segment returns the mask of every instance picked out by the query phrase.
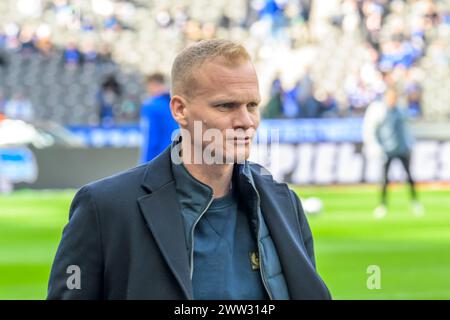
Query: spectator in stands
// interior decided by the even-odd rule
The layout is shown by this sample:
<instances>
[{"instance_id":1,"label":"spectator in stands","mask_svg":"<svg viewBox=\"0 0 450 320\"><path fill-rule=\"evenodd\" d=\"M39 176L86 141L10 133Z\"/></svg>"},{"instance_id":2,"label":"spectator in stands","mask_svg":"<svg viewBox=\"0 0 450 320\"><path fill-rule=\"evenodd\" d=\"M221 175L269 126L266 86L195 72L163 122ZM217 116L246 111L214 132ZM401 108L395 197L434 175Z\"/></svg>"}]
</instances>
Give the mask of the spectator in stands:
<instances>
[{"instance_id":1,"label":"spectator in stands","mask_svg":"<svg viewBox=\"0 0 450 320\"><path fill-rule=\"evenodd\" d=\"M21 31L19 37L21 45L20 51L24 57L30 58L34 53L38 52L38 50L35 44L35 40L36 40L35 36L34 31L30 26L24 26Z\"/></svg>"},{"instance_id":2,"label":"spectator in stands","mask_svg":"<svg viewBox=\"0 0 450 320\"><path fill-rule=\"evenodd\" d=\"M72 41L70 41L64 50L63 54L64 62L66 66L73 66L75 67L79 65L83 62L83 57L77 46L76 42Z\"/></svg>"},{"instance_id":3,"label":"spectator in stands","mask_svg":"<svg viewBox=\"0 0 450 320\"><path fill-rule=\"evenodd\" d=\"M371 44L372 47L377 49L379 48L380 32L382 27L383 19L386 13L387 9L386 4L381 1L359 1L357 2L359 17L360 15L360 28L367 41Z\"/></svg>"},{"instance_id":4,"label":"spectator in stands","mask_svg":"<svg viewBox=\"0 0 450 320\"><path fill-rule=\"evenodd\" d=\"M347 96L349 107L348 106L349 115L354 116L362 116L364 113L367 107L376 97L376 93L372 91L370 87L366 84L359 73L359 72L354 73L347 76L345 83L345 89Z\"/></svg>"},{"instance_id":5,"label":"spectator in stands","mask_svg":"<svg viewBox=\"0 0 450 320\"><path fill-rule=\"evenodd\" d=\"M6 47L6 43L7 37L3 29L3 27L4 26L0 25L0 49L4 49Z\"/></svg>"},{"instance_id":6,"label":"spectator in stands","mask_svg":"<svg viewBox=\"0 0 450 320\"><path fill-rule=\"evenodd\" d=\"M30 100L25 97L20 91L14 95L9 101L7 101L4 107L4 113L7 118L27 121L28 122L32 122L34 119L34 109L32 104Z\"/></svg>"},{"instance_id":7,"label":"spectator in stands","mask_svg":"<svg viewBox=\"0 0 450 320\"><path fill-rule=\"evenodd\" d=\"M114 111L117 105L122 94L122 90L121 86L116 79L114 75L109 75L101 85L101 87L97 95L97 100L99 107L99 118L101 126L112 126L115 122L115 116Z\"/></svg>"},{"instance_id":8,"label":"spectator in stands","mask_svg":"<svg viewBox=\"0 0 450 320\"><path fill-rule=\"evenodd\" d=\"M169 8L162 8L156 15L156 21L159 27L164 28L168 28L173 22L173 20L170 11L167 9Z\"/></svg>"},{"instance_id":9,"label":"spectator in stands","mask_svg":"<svg viewBox=\"0 0 450 320\"><path fill-rule=\"evenodd\" d=\"M422 113L421 106L421 102L422 90L420 84L416 83L410 83L406 88L408 104L408 108L409 114L412 117L420 117Z\"/></svg>"},{"instance_id":10,"label":"spectator in stands","mask_svg":"<svg viewBox=\"0 0 450 320\"><path fill-rule=\"evenodd\" d=\"M96 62L101 65L108 64L113 64L112 58L111 49L108 44L104 43L100 45L99 51L96 57Z\"/></svg>"},{"instance_id":11,"label":"spectator in stands","mask_svg":"<svg viewBox=\"0 0 450 320\"><path fill-rule=\"evenodd\" d=\"M335 98L334 97L330 92L326 92L323 98L323 99L319 100L319 117L321 118L334 117L338 116L338 104Z\"/></svg>"},{"instance_id":12,"label":"spectator in stands","mask_svg":"<svg viewBox=\"0 0 450 320\"><path fill-rule=\"evenodd\" d=\"M278 32L284 27L287 21L284 12L285 7L287 3L283 1L266 0L264 7L260 10L259 14L261 19L267 19L270 21L272 34L275 37Z\"/></svg>"},{"instance_id":13,"label":"spectator in stands","mask_svg":"<svg viewBox=\"0 0 450 320\"><path fill-rule=\"evenodd\" d=\"M5 32L5 47L9 50L16 52L19 51L20 47L20 43L19 38L20 27L17 23L13 22L6 24L4 28Z\"/></svg>"},{"instance_id":14,"label":"spectator in stands","mask_svg":"<svg viewBox=\"0 0 450 320\"><path fill-rule=\"evenodd\" d=\"M409 71L406 75L405 91L406 91L408 111L409 115L413 118L419 118L422 114L422 87L418 80L414 78L413 73Z\"/></svg>"},{"instance_id":15,"label":"spectator in stands","mask_svg":"<svg viewBox=\"0 0 450 320\"><path fill-rule=\"evenodd\" d=\"M300 0L298 1L299 7L300 15L305 23L309 23L310 16L311 14L312 4L312 0Z\"/></svg>"},{"instance_id":16,"label":"spectator in stands","mask_svg":"<svg viewBox=\"0 0 450 320\"><path fill-rule=\"evenodd\" d=\"M142 163L150 161L165 149L171 142L173 131L178 130L178 125L173 118L170 109L170 95L167 88L164 75L160 73L155 73L148 76L146 82L146 87L149 97L143 103L141 110L141 131L143 135L140 162Z\"/></svg>"},{"instance_id":17,"label":"spectator in stands","mask_svg":"<svg viewBox=\"0 0 450 320\"><path fill-rule=\"evenodd\" d=\"M283 103L283 117L288 118L298 118L299 116L300 111L299 106L297 99L297 93L299 89L299 83L297 82L292 89L288 90L284 92Z\"/></svg>"},{"instance_id":18,"label":"spectator in stands","mask_svg":"<svg viewBox=\"0 0 450 320\"><path fill-rule=\"evenodd\" d=\"M120 106L120 116L125 122L134 123L136 122L139 110L139 98L136 97L132 95L128 94L123 100Z\"/></svg>"},{"instance_id":19,"label":"spectator in stands","mask_svg":"<svg viewBox=\"0 0 450 320\"><path fill-rule=\"evenodd\" d=\"M104 23L104 27L106 30L119 31L121 27L119 22L116 16L115 15L111 15L106 19Z\"/></svg>"},{"instance_id":20,"label":"spectator in stands","mask_svg":"<svg viewBox=\"0 0 450 320\"><path fill-rule=\"evenodd\" d=\"M84 62L87 64L91 63L94 64L97 62L98 58L98 54L96 49L95 44L93 39L86 39L82 44L82 53Z\"/></svg>"},{"instance_id":21,"label":"spectator in stands","mask_svg":"<svg viewBox=\"0 0 450 320\"><path fill-rule=\"evenodd\" d=\"M44 56L47 57L51 57L52 54L54 49L53 44L51 40L51 30L50 26L44 23L39 26L36 31L36 38L35 42L37 50Z\"/></svg>"},{"instance_id":22,"label":"spectator in stands","mask_svg":"<svg viewBox=\"0 0 450 320\"><path fill-rule=\"evenodd\" d=\"M269 119L278 118L282 115L283 103L284 92L280 78L280 74L278 72L271 84L270 93L270 98L268 103L264 109L263 117Z\"/></svg>"},{"instance_id":23,"label":"spectator in stands","mask_svg":"<svg viewBox=\"0 0 450 320\"><path fill-rule=\"evenodd\" d=\"M1 49L0 50L0 67L5 68L7 68L8 64L8 60L7 59L6 54L3 53Z\"/></svg>"},{"instance_id":24,"label":"spectator in stands","mask_svg":"<svg viewBox=\"0 0 450 320\"><path fill-rule=\"evenodd\" d=\"M309 94L300 106L301 114L300 116L303 118L318 118L320 115L320 102L315 98L314 94Z\"/></svg>"},{"instance_id":25,"label":"spectator in stands","mask_svg":"<svg viewBox=\"0 0 450 320\"><path fill-rule=\"evenodd\" d=\"M302 77L298 81L296 85L296 97L300 110L300 117L305 118L317 118L319 115L320 103L314 98L314 84L313 80L311 76L309 67L307 67Z\"/></svg>"},{"instance_id":26,"label":"spectator in stands","mask_svg":"<svg viewBox=\"0 0 450 320\"><path fill-rule=\"evenodd\" d=\"M384 177L382 187L381 204L375 209L374 214L376 218L383 218L387 213L387 188L389 181L389 169L394 159L399 159L403 166L407 175L410 187L410 191L412 200L413 212L418 216L423 214L423 208L418 201L415 184L410 171L410 163L413 138L407 125L406 117L403 112L398 106L398 97L397 90L393 87L388 87L384 95L384 104L381 106L386 109L381 112L384 116L379 118L381 121L374 126L376 139L382 150L385 157L383 172Z\"/></svg>"},{"instance_id":27,"label":"spectator in stands","mask_svg":"<svg viewBox=\"0 0 450 320\"><path fill-rule=\"evenodd\" d=\"M0 114L4 116L5 110L5 106L7 101L5 96L3 92L3 91L0 90Z\"/></svg>"}]
</instances>

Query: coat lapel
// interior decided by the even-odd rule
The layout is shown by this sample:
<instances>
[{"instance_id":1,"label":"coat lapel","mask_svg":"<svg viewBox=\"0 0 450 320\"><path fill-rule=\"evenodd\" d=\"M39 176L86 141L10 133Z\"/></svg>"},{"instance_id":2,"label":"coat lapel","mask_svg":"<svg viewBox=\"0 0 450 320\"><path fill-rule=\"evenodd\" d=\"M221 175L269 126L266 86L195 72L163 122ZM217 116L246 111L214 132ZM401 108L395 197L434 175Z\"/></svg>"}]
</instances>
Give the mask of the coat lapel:
<instances>
[{"instance_id":1,"label":"coat lapel","mask_svg":"<svg viewBox=\"0 0 450 320\"><path fill-rule=\"evenodd\" d=\"M168 148L159 156L148 165L146 173L144 177L143 187L148 190L150 194L140 197L138 201L142 214L160 249L165 260L183 291L187 299L192 299L193 295L192 285L190 279L189 267L183 223L176 193L175 184L171 171L170 149Z\"/></svg>"},{"instance_id":2,"label":"coat lapel","mask_svg":"<svg viewBox=\"0 0 450 320\"><path fill-rule=\"evenodd\" d=\"M187 298L193 300L193 292L189 269L189 260L186 248L186 241L181 213L177 199L175 184L171 168L171 158L170 146L161 154L149 163L141 186L150 193L139 198L138 203L144 218L158 245L165 260ZM289 190L285 184L278 184L272 180L267 182L265 177L253 173L255 185L260 195L261 205L261 210L274 242L286 279L291 299L329 299L329 293L322 280L317 273L301 243L300 232L295 208L290 197Z\"/></svg>"},{"instance_id":3,"label":"coat lapel","mask_svg":"<svg viewBox=\"0 0 450 320\"><path fill-rule=\"evenodd\" d=\"M284 184L279 184L273 181L269 183L256 174L253 174L255 185L260 195L261 205L261 210L272 237L283 269L291 299L329 299L329 295L328 290L314 268L304 248L301 244L301 239L298 233L300 229L297 218L295 216L296 211L289 194L289 188Z\"/></svg>"}]
</instances>

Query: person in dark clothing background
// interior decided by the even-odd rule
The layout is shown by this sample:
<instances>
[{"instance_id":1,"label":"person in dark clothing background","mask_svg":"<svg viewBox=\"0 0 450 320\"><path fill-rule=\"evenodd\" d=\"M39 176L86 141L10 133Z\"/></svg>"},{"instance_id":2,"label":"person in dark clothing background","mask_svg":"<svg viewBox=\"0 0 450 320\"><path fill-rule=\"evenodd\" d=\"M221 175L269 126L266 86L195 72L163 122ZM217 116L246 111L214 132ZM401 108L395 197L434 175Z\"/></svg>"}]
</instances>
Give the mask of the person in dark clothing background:
<instances>
[{"instance_id":1,"label":"person in dark clothing background","mask_svg":"<svg viewBox=\"0 0 450 320\"><path fill-rule=\"evenodd\" d=\"M178 129L178 125L172 117L170 109L170 95L166 85L166 81L164 75L160 73L155 73L148 76L146 80L146 86L148 97L143 103L141 110L141 119L140 126L143 139L142 140L140 163L144 163L150 161L163 151L171 142L172 134Z\"/></svg>"},{"instance_id":2,"label":"person in dark clothing background","mask_svg":"<svg viewBox=\"0 0 450 320\"><path fill-rule=\"evenodd\" d=\"M1 68L5 68L5 70L8 66L8 60L6 55L2 50L1 48L0 50L0 66Z\"/></svg>"},{"instance_id":3,"label":"person in dark clothing background","mask_svg":"<svg viewBox=\"0 0 450 320\"><path fill-rule=\"evenodd\" d=\"M374 214L376 218L383 218L387 213L387 189L389 182L389 169L394 159L400 160L407 175L408 182L410 186L410 192L412 201L413 211L418 216L423 214L423 208L418 200L415 184L410 169L410 164L413 139L409 129L405 112L398 107L398 95L397 90L393 87L389 87L384 94L385 113L384 118L378 125L375 132L376 139L380 146L385 156L383 171L383 178L381 198L381 204L375 209Z\"/></svg>"},{"instance_id":4,"label":"person in dark clothing background","mask_svg":"<svg viewBox=\"0 0 450 320\"><path fill-rule=\"evenodd\" d=\"M115 122L115 110L121 97L122 93L122 88L119 82L117 81L115 76L112 74L107 76L103 82L102 81L101 87L97 94L97 100L99 111L99 123L103 126L112 126Z\"/></svg>"},{"instance_id":5,"label":"person in dark clothing background","mask_svg":"<svg viewBox=\"0 0 450 320\"><path fill-rule=\"evenodd\" d=\"M277 73L274 78L271 84L270 91L270 98L264 110L263 117L269 119L273 119L280 118L282 114L284 92L280 78L280 74Z\"/></svg>"}]
</instances>

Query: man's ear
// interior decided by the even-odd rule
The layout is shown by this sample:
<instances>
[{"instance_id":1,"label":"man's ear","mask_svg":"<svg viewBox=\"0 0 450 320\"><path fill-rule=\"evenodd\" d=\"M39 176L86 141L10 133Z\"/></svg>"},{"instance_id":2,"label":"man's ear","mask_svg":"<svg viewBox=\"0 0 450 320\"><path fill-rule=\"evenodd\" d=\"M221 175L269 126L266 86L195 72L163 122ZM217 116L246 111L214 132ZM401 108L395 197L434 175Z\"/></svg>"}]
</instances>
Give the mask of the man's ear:
<instances>
[{"instance_id":1,"label":"man's ear","mask_svg":"<svg viewBox=\"0 0 450 320\"><path fill-rule=\"evenodd\" d=\"M182 97L178 95L175 95L171 97L170 103L170 107L172 115L176 122L182 127L186 127L188 123L187 118L186 100Z\"/></svg>"}]
</instances>

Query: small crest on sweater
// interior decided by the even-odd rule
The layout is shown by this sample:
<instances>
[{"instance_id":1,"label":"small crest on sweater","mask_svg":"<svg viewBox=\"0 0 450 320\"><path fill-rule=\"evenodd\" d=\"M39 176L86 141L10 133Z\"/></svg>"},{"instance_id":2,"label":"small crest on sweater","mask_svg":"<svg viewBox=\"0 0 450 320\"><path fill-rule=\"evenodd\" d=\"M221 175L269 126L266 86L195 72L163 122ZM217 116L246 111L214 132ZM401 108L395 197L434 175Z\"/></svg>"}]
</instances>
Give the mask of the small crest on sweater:
<instances>
[{"instance_id":1,"label":"small crest on sweater","mask_svg":"<svg viewBox=\"0 0 450 320\"><path fill-rule=\"evenodd\" d=\"M258 252L249 252L249 254L251 265L252 270L259 270L260 268L260 262Z\"/></svg>"}]
</instances>

